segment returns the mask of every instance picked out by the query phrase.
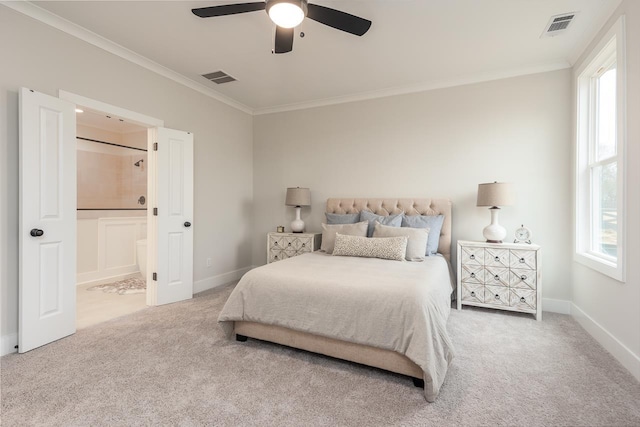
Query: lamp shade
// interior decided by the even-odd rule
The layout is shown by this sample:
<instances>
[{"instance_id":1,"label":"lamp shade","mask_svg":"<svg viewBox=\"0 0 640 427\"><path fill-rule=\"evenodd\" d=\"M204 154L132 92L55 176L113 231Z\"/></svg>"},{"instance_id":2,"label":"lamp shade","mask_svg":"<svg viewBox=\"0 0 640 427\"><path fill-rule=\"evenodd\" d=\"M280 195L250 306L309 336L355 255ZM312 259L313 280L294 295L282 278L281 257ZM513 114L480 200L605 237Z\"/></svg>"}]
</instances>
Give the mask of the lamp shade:
<instances>
[{"instance_id":1,"label":"lamp shade","mask_svg":"<svg viewBox=\"0 0 640 427\"><path fill-rule=\"evenodd\" d=\"M477 206L492 206L490 207L508 206L514 204L514 198L513 187L511 183L501 183L496 182L492 183L484 183L478 185Z\"/></svg>"},{"instance_id":2,"label":"lamp shade","mask_svg":"<svg viewBox=\"0 0 640 427\"><path fill-rule=\"evenodd\" d=\"M296 188L287 188L285 205L290 206L310 206L311 203L310 190L307 188L294 187Z\"/></svg>"}]
</instances>

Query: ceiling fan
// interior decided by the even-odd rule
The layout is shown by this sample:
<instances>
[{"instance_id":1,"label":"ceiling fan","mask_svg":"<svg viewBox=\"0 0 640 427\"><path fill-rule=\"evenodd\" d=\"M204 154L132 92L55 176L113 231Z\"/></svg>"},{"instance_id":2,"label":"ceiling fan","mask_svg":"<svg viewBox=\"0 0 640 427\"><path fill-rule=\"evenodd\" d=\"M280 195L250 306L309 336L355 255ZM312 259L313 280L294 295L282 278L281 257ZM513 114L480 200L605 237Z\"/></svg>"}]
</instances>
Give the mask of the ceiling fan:
<instances>
[{"instance_id":1,"label":"ceiling fan","mask_svg":"<svg viewBox=\"0 0 640 427\"><path fill-rule=\"evenodd\" d=\"M258 2L232 4L192 9L193 13L198 17L205 18L266 10L272 21L276 24L275 43L274 53L280 54L292 51L294 35L294 27L300 24L305 17L342 31L359 36L365 35L373 22L335 9L313 4L309 4L307 0L268 0Z\"/></svg>"}]
</instances>

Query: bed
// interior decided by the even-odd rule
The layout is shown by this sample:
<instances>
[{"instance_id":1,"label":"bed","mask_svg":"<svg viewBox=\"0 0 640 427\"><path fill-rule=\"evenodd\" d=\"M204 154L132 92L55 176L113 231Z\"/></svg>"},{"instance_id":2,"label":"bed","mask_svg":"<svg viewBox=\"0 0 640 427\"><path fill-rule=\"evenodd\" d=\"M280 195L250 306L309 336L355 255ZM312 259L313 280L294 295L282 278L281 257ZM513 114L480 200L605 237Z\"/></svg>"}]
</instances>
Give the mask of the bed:
<instances>
[{"instance_id":1,"label":"bed","mask_svg":"<svg viewBox=\"0 0 640 427\"><path fill-rule=\"evenodd\" d=\"M451 252L451 202L446 199L328 199L326 212L339 214L356 213L364 209L385 216L403 212L407 215L445 215L438 245L439 255L427 257L423 262L401 262L378 259L336 256L315 252L259 267L245 274L228 299L218 319L228 337L244 341L248 337L272 342L382 369L412 377L416 386L423 386L426 400L432 402L436 399L453 356L453 347L446 331L446 322L450 312L452 285L450 260Z\"/></svg>"}]
</instances>

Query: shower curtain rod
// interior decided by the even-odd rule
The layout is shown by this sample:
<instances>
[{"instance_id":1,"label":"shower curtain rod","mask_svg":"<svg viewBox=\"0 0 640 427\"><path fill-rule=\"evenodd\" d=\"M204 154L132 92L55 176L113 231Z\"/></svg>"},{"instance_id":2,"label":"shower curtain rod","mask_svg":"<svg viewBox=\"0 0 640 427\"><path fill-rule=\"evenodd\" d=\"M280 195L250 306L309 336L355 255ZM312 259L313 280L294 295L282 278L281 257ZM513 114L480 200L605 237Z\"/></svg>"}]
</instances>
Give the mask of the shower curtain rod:
<instances>
[{"instance_id":1,"label":"shower curtain rod","mask_svg":"<svg viewBox=\"0 0 640 427\"><path fill-rule=\"evenodd\" d=\"M135 150L147 152L149 150L140 148L121 145L119 144L102 141L98 140L81 137L76 136L78 137L75 138L78 139L93 142L104 144L114 146Z\"/></svg>"}]
</instances>

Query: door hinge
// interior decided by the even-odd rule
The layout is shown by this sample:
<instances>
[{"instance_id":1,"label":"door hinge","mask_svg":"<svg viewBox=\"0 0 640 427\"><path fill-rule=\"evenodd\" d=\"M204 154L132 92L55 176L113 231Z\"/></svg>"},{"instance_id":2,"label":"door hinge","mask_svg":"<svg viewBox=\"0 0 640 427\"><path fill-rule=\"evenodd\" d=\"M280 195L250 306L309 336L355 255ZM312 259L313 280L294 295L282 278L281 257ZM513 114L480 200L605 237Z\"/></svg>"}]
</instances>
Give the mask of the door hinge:
<instances>
[{"instance_id":1,"label":"door hinge","mask_svg":"<svg viewBox=\"0 0 640 427\"><path fill-rule=\"evenodd\" d=\"M152 279L155 281L157 281L157 274L155 271L152 275Z\"/></svg>"},{"instance_id":2,"label":"door hinge","mask_svg":"<svg viewBox=\"0 0 640 427\"><path fill-rule=\"evenodd\" d=\"M157 208L153 208L153 215L156 216L158 215L158 208L156 207Z\"/></svg>"},{"instance_id":3,"label":"door hinge","mask_svg":"<svg viewBox=\"0 0 640 427\"><path fill-rule=\"evenodd\" d=\"M156 151L158 151L158 144L156 141L153 146L153 150Z\"/></svg>"}]
</instances>

